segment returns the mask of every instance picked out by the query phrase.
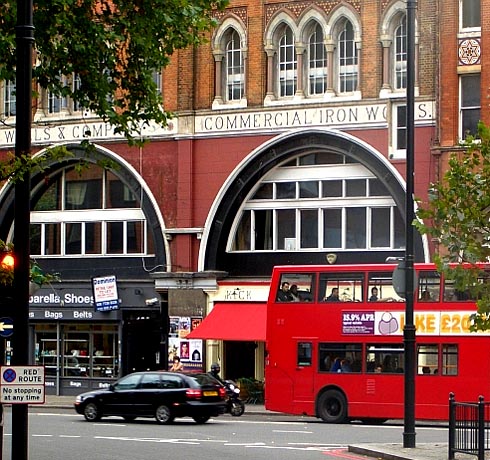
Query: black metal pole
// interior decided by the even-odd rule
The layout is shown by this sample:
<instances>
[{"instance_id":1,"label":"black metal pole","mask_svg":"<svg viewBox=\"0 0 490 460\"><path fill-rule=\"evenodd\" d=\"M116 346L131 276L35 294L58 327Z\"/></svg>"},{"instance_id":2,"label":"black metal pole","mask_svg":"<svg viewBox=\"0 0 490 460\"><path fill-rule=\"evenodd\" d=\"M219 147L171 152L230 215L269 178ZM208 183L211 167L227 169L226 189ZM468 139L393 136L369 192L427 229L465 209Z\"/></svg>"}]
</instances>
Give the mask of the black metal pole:
<instances>
[{"instance_id":1,"label":"black metal pole","mask_svg":"<svg viewBox=\"0 0 490 460\"><path fill-rule=\"evenodd\" d=\"M21 366L28 365L29 349L29 333L28 326L30 251L29 238L30 216L30 174L27 170L23 176L23 180L18 180L15 185L14 238L14 255L15 259L14 274L14 287L16 308L13 317L14 324L12 365ZM32 102L32 66L34 37L33 16L33 0L17 0L16 53L16 126L15 155L19 158L30 154L31 146ZM12 404L12 441L11 456L12 460L28 460L28 404Z\"/></svg>"},{"instance_id":2,"label":"black metal pole","mask_svg":"<svg viewBox=\"0 0 490 460\"><path fill-rule=\"evenodd\" d=\"M403 446L407 448L415 447L415 374L416 346L414 318L414 234L413 221L415 217L414 210L414 108L415 64L415 14L417 6L416 0L407 0L407 88L406 111L406 235L405 275L406 279L406 306L404 334L405 362L405 375L404 390L405 394Z\"/></svg>"}]
</instances>

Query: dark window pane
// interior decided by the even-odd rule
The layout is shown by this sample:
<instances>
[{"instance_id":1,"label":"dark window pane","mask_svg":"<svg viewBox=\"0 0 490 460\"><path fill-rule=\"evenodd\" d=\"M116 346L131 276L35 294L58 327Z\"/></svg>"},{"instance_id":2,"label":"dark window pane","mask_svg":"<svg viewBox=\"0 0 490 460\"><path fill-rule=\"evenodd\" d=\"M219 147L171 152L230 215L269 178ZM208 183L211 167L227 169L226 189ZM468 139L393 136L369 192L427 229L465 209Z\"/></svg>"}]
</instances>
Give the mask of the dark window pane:
<instances>
[{"instance_id":1,"label":"dark window pane","mask_svg":"<svg viewBox=\"0 0 490 460\"><path fill-rule=\"evenodd\" d=\"M107 243L108 253L113 254L123 254L123 222L107 222Z\"/></svg>"},{"instance_id":2,"label":"dark window pane","mask_svg":"<svg viewBox=\"0 0 490 460\"><path fill-rule=\"evenodd\" d=\"M277 233L278 237L277 246L278 249L292 249L291 246L295 241L296 235L296 221L295 219L296 213L294 209L290 209L286 210L280 210L276 211L277 225Z\"/></svg>"},{"instance_id":3,"label":"dark window pane","mask_svg":"<svg viewBox=\"0 0 490 460\"><path fill-rule=\"evenodd\" d=\"M253 200L266 199L272 199L273 197L273 184L271 183L264 183L260 185L260 186L253 196L252 198Z\"/></svg>"},{"instance_id":4,"label":"dark window pane","mask_svg":"<svg viewBox=\"0 0 490 460\"><path fill-rule=\"evenodd\" d=\"M294 182L288 182L284 183L276 183L276 198L279 199L295 199L296 197L296 183Z\"/></svg>"},{"instance_id":5,"label":"dark window pane","mask_svg":"<svg viewBox=\"0 0 490 460\"><path fill-rule=\"evenodd\" d=\"M342 241L342 223L341 219L342 213L340 209L323 209L324 223L324 241L323 246L326 248L337 248L341 247Z\"/></svg>"},{"instance_id":6,"label":"dark window pane","mask_svg":"<svg viewBox=\"0 0 490 460\"><path fill-rule=\"evenodd\" d=\"M355 179L353 180L346 180L346 197L362 197L367 195L366 186L366 179Z\"/></svg>"},{"instance_id":7,"label":"dark window pane","mask_svg":"<svg viewBox=\"0 0 490 460\"><path fill-rule=\"evenodd\" d=\"M319 196L319 188L318 181L307 181L303 182L299 182L299 197L302 198L318 198Z\"/></svg>"},{"instance_id":8,"label":"dark window pane","mask_svg":"<svg viewBox=\"0 0 490 460\"><path fill-rule=\"evenodd\" d=\"M385 196L389 197L391 195L390 194L384 184L378 179L370 179L369 182L369 196Z\"/></svg>"},{"instance_id":9,"label":"dark window pane","mask_svg":"<svg viewBox=\"0 0 490 460\"><path fill-rule=\"evenodd\" d=\"M255 250L272 250L273 234L273 210L254 210L255 224Z\"/></svg>"},{"instance_id":10,"label":"dark window pane","mask_svg":"<svg viewBox=\"0 0 490 460\"><path fill-rule=\"evenodd\" d=\"M318 248L318 210L302 210L300 214L301 218L301 248Z\"/></svg>"},{"instance_id":11,"label":"dark window pane","mask_svg":"<svg viewBox=\"0 0 490 460\"><path fill-rule=\"evenodd\" d=\"M66 254L81 254L81 243L82 223L66 223Z\"/></svg>"},{"instance_id":12,"label":"dark window pane","mask_svg":"<svg viewBox=\"0 0 490 460\"><path fill-rule=\"evenodd\" d=\"M349 249L360 249L366 247L366 208L346 208L346 247Z\"/></svg>"},{"instance_id":13,"label":"dark window pane","mask_svg":"<svg viewBox=\"0 0 490 460\"><path fill-rule=\"evenodd\" d=\"M237 230L235 237L233 250L250 250L251 248L250 244L251 240L251 211L244 211L239 224Z\"/></svg>"},{"instance_id":14,"label":"dark window pane","mask_svg":"<svg viewBox=\"0 0 490 460\"><path fill-rule=\"evenodd\" d=\"M390 222L391 208L372 208L371 211L371 247L390 247L390 231L391 227Z\"/></svg>"},{"instance_id":15,"label":"dark window pane","mask_svg":"<svg viewBox=\"0 0 490 460\"><path fill-rule=\"evenodd\" d=\"M327 181L322 181L322 197L341 197L342 195L342 180L331 180Z\"/></svg>"}]
</instances>

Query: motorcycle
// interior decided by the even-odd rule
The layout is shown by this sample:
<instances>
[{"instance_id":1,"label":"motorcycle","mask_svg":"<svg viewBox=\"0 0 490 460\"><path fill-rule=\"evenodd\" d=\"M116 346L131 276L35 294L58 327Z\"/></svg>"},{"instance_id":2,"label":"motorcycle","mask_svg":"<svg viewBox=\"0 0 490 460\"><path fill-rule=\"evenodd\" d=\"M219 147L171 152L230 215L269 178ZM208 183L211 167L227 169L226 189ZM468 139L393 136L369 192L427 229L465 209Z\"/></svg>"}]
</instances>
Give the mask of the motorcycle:
<instances>
[{"instance_id":1,"label":"motorcycle","mask_svg":"<svg viewBox=\"0 0 490 460\"><path fill-rule=\"evenodd\" d=\"M240 390L233 381L229 380L225 380L223 384L225 388L227 397L226 406L226 412L231 414L233 416L240 416L244 413L245 409L245 405L243 401L239 397Z\"/></svg>"}]
</instances>

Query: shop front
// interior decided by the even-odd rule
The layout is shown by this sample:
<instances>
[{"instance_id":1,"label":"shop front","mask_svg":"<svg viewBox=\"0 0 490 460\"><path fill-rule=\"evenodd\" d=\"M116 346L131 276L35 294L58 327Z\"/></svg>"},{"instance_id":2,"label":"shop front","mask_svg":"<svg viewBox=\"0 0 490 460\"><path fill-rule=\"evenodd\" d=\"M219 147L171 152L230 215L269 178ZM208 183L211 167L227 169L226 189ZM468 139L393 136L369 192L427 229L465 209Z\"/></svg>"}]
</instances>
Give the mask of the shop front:
<instances>
[{"instance_id":1,"label":"shop front","mask_svg":"<svg viewBox=\"0 0 490 460\"><path fill-rule=\"evenodd\" d=\"M106 388L119 377L131 371L160 368L159 357L159 347L161 332L161 317L159 302L148 306L148 300L159 299L149 283L137 286L120 283L120 309L108 311L95 311L90 283L73 285L65 284L55 289L42 289L30 298L29 318L32 344L33 363L45 366L46 384L46 394L73 395L94 389ZM6 347L6 361L8 362L11 351L7 340Z\"/></svg>"}]
</instances>

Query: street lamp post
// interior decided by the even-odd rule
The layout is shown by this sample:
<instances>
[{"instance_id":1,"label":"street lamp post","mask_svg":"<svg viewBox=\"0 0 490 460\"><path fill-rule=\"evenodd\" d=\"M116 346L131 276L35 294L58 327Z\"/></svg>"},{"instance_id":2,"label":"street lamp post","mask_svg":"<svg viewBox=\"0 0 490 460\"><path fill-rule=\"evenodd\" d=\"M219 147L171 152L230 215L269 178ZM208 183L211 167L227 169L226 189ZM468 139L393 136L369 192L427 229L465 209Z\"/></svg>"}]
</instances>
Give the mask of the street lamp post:
<instances>
[{"instance_id":1,"label":"street lamp post","mask_svg":"<svg viewBox=\"0 0 490 460\"><path fill-rule=\"evenodd\" d=\"M29 235L30 219L30 172L26 171L21 180L17 180L15 184L14 237L14 250L15 262L13 283L15 295L16 307L13 315L14 327L12 365L28 365L29 353L29 333L28 324L29 302L29 279L30 257ZM33 0L17 0L16 53L16 125L15 156L19 158L30 154L31 146L32 102L32 53L34 41L33 12ZM28 460L28 404L12 404L12 441L11 456L12 460Z\"/></svg>"},{"instance_id":2,"label":"street lamp post","mask_svg":"<svg viewBox=\"0 0 490 460\"><path fill-rule=\"evenodd\" d=\"M414 208L414 117L415 43L415 14L417 6L416 0L407 0L407 87L406 110L406 232L405 276L406 296L406 306L404 334L405 364L405 373L404 390L405 396L403 446L407 448L415 447L415 371L416 349L416 338L414 320L414 234L413 221L415 217Z\"/></svg>"}]
</instances>

